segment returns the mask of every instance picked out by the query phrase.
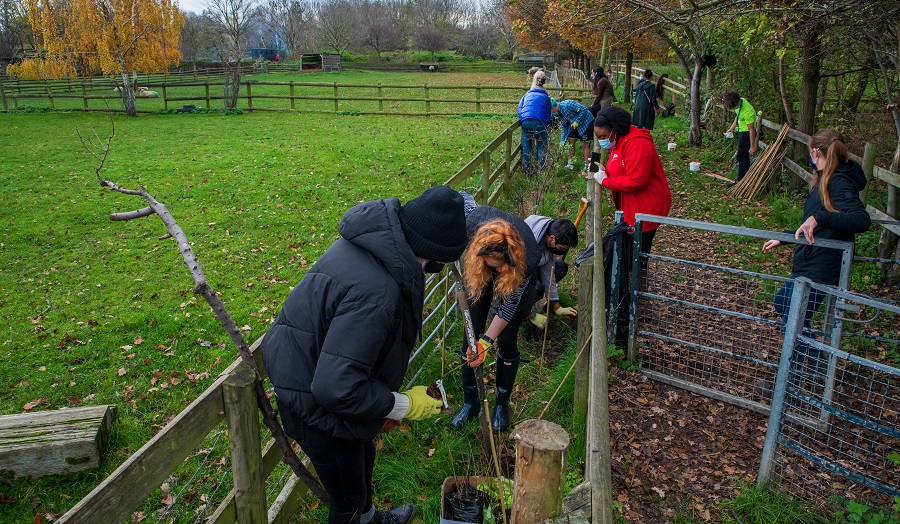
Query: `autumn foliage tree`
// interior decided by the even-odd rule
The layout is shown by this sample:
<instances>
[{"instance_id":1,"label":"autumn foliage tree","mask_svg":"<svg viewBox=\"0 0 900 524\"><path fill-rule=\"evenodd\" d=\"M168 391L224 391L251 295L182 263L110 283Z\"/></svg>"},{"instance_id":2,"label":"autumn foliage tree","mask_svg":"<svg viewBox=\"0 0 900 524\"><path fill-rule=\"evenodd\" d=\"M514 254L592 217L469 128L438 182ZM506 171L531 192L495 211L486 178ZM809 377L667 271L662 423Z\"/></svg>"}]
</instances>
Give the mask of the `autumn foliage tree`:
<instances>
[{"instance_id":1,"label":"autumn foliage tree","mask_svg":"<svg viewBox=\"0 0 900 524\"><path fill-rule=\"evenodd\" d=\"M34 35L36 53L19 64L9 67L8 74L30 79L52 79L94 74L120 76L122 80L121 93L126 115L136 116L134 74L139 71L145 73L166 72L171 65L177 65L181 58L179 47L183 15L171 0L29 0L28 12Z\"/></svg>"}]
</instances>

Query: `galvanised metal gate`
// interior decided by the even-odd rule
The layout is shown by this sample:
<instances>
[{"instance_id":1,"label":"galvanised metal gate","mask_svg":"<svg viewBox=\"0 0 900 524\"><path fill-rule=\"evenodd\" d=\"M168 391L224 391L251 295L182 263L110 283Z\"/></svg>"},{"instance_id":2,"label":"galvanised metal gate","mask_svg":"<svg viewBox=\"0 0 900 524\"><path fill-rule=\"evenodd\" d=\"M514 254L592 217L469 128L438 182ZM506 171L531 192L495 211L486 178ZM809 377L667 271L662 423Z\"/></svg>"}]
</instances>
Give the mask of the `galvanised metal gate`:
<instances>
[{"instance_id":1,"label":"galvanised metal gate","mask_svg":"<svg viewBox=\"0 0 900 524\"><path fill-rule=\"evenodd\" d=\"M889 507L900 501L900 369L859 356L865 353L893 365L900 360L900 307L799 278L794 284L787 324L758 479L759 484L774 479L784 491L807 499L822 500L833 494L875 506ZM824 295L835 304L835 320L830 326L815 319L805 328L803 312ZM825 340L840 340L839 344L826 344L815 335L823 330Z\"/></svg>"},{"instance_id":2,"label":"galvanised metal gate","mask_svg":"<svg viewBox=\"0 0 900 524\"><path fill-rule=\"evenodd\" d=\"M776 292L788 280L783 277L703 261L641 253L641 229L644 222L662 223L665 228L686 228L694 231L698 242L718 243L726 235L760 239L777 239L786 244L806 243L789 234L651 215L636 214L631 274L640 276L631 280L628 352L630 360L651 378L737 405L764 412L768 411L771 394L770 384L774 383L783 341L782 321L773 304ZM843 254L840 282L845 289L849 279L853 243L817 238L816 246L841 250ZM825 307L826 322L833 318L834 304L830 300ZM678 247L679 255L691 256L690 245Z\"/></svg>"}]
</instances>

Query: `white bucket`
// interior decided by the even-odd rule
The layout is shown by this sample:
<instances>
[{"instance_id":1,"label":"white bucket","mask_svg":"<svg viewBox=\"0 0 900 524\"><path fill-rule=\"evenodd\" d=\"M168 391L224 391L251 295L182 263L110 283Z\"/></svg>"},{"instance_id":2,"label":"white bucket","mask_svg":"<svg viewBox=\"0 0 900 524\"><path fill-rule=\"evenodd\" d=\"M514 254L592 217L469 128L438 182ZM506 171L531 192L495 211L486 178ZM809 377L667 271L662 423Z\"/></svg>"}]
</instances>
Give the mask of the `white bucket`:
<instances>
[{"instance_id":1,"label":"white bucket","mask_svg":"<svg viewBox=\"0 0 900 524\"><path fill-rule=\"evenodd\" d=\"M676 143L670 142L668 144L668 151L674 151L676 148Z\"/></svg>"},{"instance_id":2,"label":"white bucket","mask_svg":"<svg viewBox=\"0 0 900 524\"><path fill-rule=\"evenodd\" d=\"M693 172L699 172L700 168L700 162L690 162L689 167L690 171Z\"/></svg>"}]
</instances>

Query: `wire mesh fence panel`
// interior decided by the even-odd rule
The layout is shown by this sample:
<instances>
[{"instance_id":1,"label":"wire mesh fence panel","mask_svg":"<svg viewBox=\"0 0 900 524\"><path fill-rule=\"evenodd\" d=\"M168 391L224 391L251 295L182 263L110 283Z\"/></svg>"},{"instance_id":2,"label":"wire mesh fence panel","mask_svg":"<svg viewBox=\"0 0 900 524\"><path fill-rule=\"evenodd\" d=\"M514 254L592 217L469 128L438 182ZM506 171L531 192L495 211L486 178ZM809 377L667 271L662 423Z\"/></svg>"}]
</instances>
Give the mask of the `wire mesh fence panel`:
<instances>
[{"instance_id":1,"label":"wire mesh fence panel","mask_svg":"<svg viewBox=\"0 0 900 524\"><path fill-rule=\"evenodd\" d=\"M790 306L790 320L774 395L759 480L776 480L785 491L802 498L820 500L835 495L857 502L879 507L892 507L900 496L900 368L900 307L821 285L798 282ZM802 313L822 298L834 300L837 304L835 319L829 322L819 312L805 324Z\"/></svg>"},{"instance_id":2,"label":"wire mesh fence panel","mask_svg":"<svg viewBox=\"0 0 900 524\"><path fill-rule=\"evenodd\" d=\"M629 326L633 334L629 341L630 353L639 362L643 372L652 378L731 403L759 411L767 411L778 366L783 341L781 308L778 301L789 278L729 267L716 263L643 253L640 245L641 228L646 221L661 223L667 228L674 227L702 230L707 242L717 243L717 237L724 235L780 239L783 234L738 227L637 214L633 248L622 250L633 255L622 263L631 266L630 272L639 274L638 282L633 287L630 281L623 282L626 290L631 285L631 293L623 293L618 308L630 308L629 300L635 304ZM832 241L827 247L843 250L847 261L842 268L842 279L849 278L850 243Z\"/></svg>"}]
</instances>

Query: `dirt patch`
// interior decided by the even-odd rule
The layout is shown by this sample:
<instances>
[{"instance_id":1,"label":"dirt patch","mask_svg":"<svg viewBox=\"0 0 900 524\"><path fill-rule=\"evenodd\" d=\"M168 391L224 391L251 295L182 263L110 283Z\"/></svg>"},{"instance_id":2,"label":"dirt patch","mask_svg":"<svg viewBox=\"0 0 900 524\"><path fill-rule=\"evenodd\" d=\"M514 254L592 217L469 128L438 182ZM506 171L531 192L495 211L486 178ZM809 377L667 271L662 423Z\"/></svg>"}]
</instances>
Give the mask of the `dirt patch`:
<instances>
[{"instance_id":1,"label":"dirt patch","mask_svg":"<svg viewBox=\"0 0 900 524\"><path fill-rule=\"evenodd\" d=\"M765 436L767 416L650 380L640 373L628 373L618 369L610 385L610 432L612 452L613 498L618 504L617 511L629 521L647 523L668 522L677 511L692 514L695 518L715 522L715 514L710 509L719 499L735 496L734 486L741 480L754 481Z\"/></svg>"}]
</instances>

